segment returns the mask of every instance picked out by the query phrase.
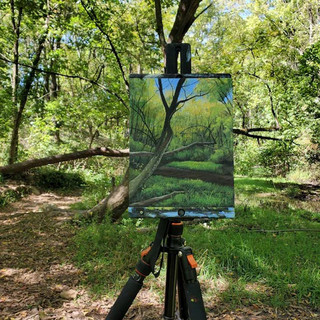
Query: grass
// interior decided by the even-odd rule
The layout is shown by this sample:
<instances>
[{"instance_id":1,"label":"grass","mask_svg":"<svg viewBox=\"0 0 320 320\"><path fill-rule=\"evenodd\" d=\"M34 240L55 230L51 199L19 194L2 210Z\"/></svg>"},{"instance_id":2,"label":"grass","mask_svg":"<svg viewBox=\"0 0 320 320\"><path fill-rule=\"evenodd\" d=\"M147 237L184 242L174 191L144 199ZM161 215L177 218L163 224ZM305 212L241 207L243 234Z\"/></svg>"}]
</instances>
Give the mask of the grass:
<instances>
[{"instance_id":1,"label":"grass","mask_svg":"<svg viewBox=\"0 0 320 320\"><path fill-rule=\"evenodd\" d=\"M320 308L320 258L319 252L320 234L319 229L320 213L311 212L286 206L264 206L252 207L245 205L236 207L236 219L213 220L204 224L186 224L184 236L193 250L200 267L199 280L203 285L203 293L207 302L216 297L230 308L236 308L248 305L266 305L276 308L285 308L291 304L303 303L311 308ZM74 239L74 258L78 266L84 270L86 275L83 284L89 288L93 294L114 297L123 286L134 269L140 251L153 241L158 221L151 219L129 219L126 214L120 224L112 224L108 221L98 224L83 225ZM236 177L236 192L253 198L256 193L291 193L290 184L280 190L271 179ZM150 197L163 191L163 186L157 181L153 181L153 185L144 189L145 195ZM314 232L282 232L269 233L256 231L264 230L305 229L315 229ZM192 194L202 189L204 181L185 181L187 186L192 188ZM174 178L151 177L165 182L167 192L176 186ZM157 284L152 287L163 299L163 286ZM151 284L157 281L163 284L165 275L164 269L159 280L149 279Z\"/></svg>"},{"instance_id":2,"label":"grass","mask_svg":"<svg viewBox=\"0 0 320 320\"><path fill-rule=\"evenodd\" d=\"M73 247L75 253L75 260L78 264L85 271L86 275L84 282L91 287L93 293L98 294L106 294L113 295L125 282L127 277L134 269L138 252L147 246L154 235L154 231L148 236L143 235L136 232L136 221L127 219L124 219L121 225L115 225L107 221L102 224L93 223L82 228L75 237Z\"/></svg>"},{"instance_id":3,"label":"grass","mask_svg":"<svg viewBox=\"0 0 320 320\"><path fill-rule=\"evenodd\" d=\"M214 163L209 161L179 161L175 161L168 164L167 165L167 166L177 168L184 169L197 170L211 172L219 174L223 174L227 173L224 171L226 171L223 165L221 164Z\"/></svg>"},{"instance_id":4,"label":"grass","mask_svg":"<svg viewBox=\"0 0 320 320\"><path fill-rule=\"evenodd\" d=\"M222 186L194 179L183 179L159 176L151 176L145 184L141 192L132 201L134 202L152 198L161 195L169 194L174 191L185 191L185 193L176 195L169 199L157 203L157 205L168 206L176 206L177 203L182 204L184 208L188 206L193 207L232 206L233 201L233 188L226 186Z\"/></svg>"},{"instance_id":5,"label":"grass","mask_svg":"<svg viewBox=\"0 0 320 320\"><path fill-rule=\"evenodd\" d=\"M298 228L319 229L319 223L305 218L305 212L294 210L277 210L260 208L250 209L241 207L236 209L237 218L233 220L215 220L207 224L187 225L184 232L188 245L192 246L201 269L199 276L199 281L207 284L204 290L204 295L209 298L216 294L224 302L235 308L242 305L257 304L265 304L275 307L285 307L289 304L302 302L313 307L320 307L320 257L318 253L318 248L320 241L320 232L265 233L252 231L252 229L291 229ZM112 225L107 221L100 225L96 224L89 225L81 230L74 240L76 252L75 259L78 265L86 271L85 285L89 286L95 294L106 294L110 297L120 290L133 270L138 257L138 252L148 245L154 236L157 224L157 220L132 220L125 218L119 225ZM224 281L226 285L224 290L219 291L215 289L215 284L219 279ZM140 230L149 230L148 234L137 232ZM159 291L160 297L163 292Z\"/></svg>"},{"instance_id":6,"label":"grass","mask_svg":"<svg viewBox=\"0 0 320 320\"><path fill-rule=\"evenodd\" d=\"M280 190L276 188L276 186L273 180L265 178L257 178L241 177L237 176L239 177L235 177L235 184L236 192L239 193L250 195L250 194L261 193L279 192Z\"/></svg>"},{"instance_id":7,"label":"grass","mask_svg":"<svg viewBox=\"0 0 320 320\"><path fill-rule=\"evenodd\" d=\"M199 254L205 252L203 264L210 265L213 274L222 274L231 286L221 295L223 299L237 305L243 304L243 301L254 303L264 302L275 307L284 307L293 300L306 302L314 306L319 306L320 288L320 273L318 267L320 263L320 258L317 253L320 237L320 232L271 233L263 233L248 231L248 228L261 229L283 229L302 228L319 229L319 224L306 221L302 218L301 213L290 209L286 212L267 209L244 210L244 208L237 208L238 219L231 221L219 221L211 223L211 231L201 230L201 225L192 228L187 239L193 246L199 248ZM259 292L248 299L248 292L244 292L244 284L253 283L268 288L267 292ZM204 272L202 277L206 278L210 276ZM196 236L201 232L201 237Z\"/></svg>"}]
</instances>

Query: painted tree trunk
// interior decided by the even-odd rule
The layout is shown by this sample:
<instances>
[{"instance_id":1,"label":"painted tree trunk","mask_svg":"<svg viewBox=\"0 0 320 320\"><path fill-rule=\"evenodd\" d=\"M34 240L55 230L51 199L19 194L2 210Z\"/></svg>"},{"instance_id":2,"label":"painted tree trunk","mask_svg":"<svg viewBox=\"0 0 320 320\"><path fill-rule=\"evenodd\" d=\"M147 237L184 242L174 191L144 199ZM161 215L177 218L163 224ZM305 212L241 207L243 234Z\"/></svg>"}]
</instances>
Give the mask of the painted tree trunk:
<instances>
[{"instance_id":1,"label":"painted tree trunk","mask_svg":"<svg viewBox=\"0 0 320 320\"><path fill-rule=\"evenodd\" d=\"M140 188L144 181L150 177L154 172L157 168L171 141L173 134L170 124L170 121L166 119L164 124L162 136L159 144L153 157L149 161L145 167L139 175L130 182L129 194L129 198L133 198Z\"/></svg>"}]
</instances>

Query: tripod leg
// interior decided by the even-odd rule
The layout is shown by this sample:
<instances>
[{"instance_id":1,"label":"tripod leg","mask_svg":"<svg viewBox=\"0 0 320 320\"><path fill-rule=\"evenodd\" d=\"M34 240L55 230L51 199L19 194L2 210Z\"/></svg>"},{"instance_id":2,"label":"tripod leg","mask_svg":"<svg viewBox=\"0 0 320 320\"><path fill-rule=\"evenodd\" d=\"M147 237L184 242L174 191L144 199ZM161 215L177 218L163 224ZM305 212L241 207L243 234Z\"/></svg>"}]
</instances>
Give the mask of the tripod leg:
<instances>
[{"instance_id":1,"label":"tripod leg","mask_svg":"<svg viewBox=\"0 0 320 320\"><path fill-rule=\"evenodd\" d=\"M164 318L164 319L169 320L174 320L175 318L176 295L177 278L178 272L178 266L177 255L174 253L169 253L168 256L167 270L166 277L165 299Z\"/></svg>"},{"instance_id":2,"label":"tripod leg","mask_svg":"<svg viewBox=\"0 0 320 320\"><path fill-rule=\"evenodd\" d=\"M135 298L138 293L142 287L143 282L143 278L141 279L137 278L137 276L131 276L124 287L123 288L121 293L114 304L106 318L106 320L119 320L123 319L125 315Z\"/></svg>"},{"instance_id":3,"label":"tripod leg","mask_svg":"<svg viewBox=\"0 0 320 320\"><path fill-rule=\"evenodd\" d=\"M152 245L141 253L141 258L136 266L136 274L130 277L122 291L106 318L106 320L122 320L135 298L138 293L142 287L143 281L150 273L154 271L154 267L157 260L162 249L161 244L162 241L166 236L169 224L168 220L162 218L159 223L155 239Z\"/></svg>"},{"instance_id":4,"label":"tripod leg","mask_svg":"<svg viewBox=\"0 0 320 320\"><path fill-rule=\"evenodd\" d=\"M203 301L201 292L200 285L197 279L196 268L197 264L193 257L191 248L185 247L181 249L180 262L180 268L182 275L183 287L182 289L189 315L191 320L206 320L206 315Z\"/></svg>"},{"instance_id":5,"label":"tripod leg","mask_svg":"<svg viewBox=\"0 0 320 320\"><path fill-rule=\"evenodd\" d=\"M181 320L187 320L189 319L188 306L184 289L183 277L182 274L183 270L181 269L181 265L179 262L178 277L178 288L179 308L179 315Z\"/></svg>"},{"instance_id":6,"label":"tripod leg","mask_svg":"<svg viewBox=\"0 0 320 320\"><path fill-rule=\"evenodd\" d=\"M166 247L168 254L168 259L166 281L165 300L164 319L169 320L175 320L176 304L176 292L178 272L178 256L179 248L184 244L184 240L181 236L183 232L183 223L180 221L171 221L169 225L167 241L166 242Z\"/></svg>"}]
</instances>

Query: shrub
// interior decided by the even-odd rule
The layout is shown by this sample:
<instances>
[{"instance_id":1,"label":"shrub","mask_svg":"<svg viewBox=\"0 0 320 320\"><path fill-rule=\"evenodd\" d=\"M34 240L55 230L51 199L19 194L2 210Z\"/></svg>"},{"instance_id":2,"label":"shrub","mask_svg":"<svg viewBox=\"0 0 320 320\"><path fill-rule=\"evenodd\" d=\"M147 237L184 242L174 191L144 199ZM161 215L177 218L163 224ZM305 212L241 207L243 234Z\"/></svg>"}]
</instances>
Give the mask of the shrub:
<instances>
[{"instance_id":1,"label":"shrub","mask_svg":"<svg viewBox=\"0 0 320 320\"><path fill-rule=\"evenodd\" d=\"M79 173L62 171L58 171L50 168L42 168L35 171L33 175L33 183L37 186L42 188L51 189L74 189L82 187L86 184L85 183L82 177Z\"/></svg>"},{"instance_id":2,"label":"shrub","mask_svg":"<svg viewBox=\"0 0 320 320\"><path fill-rule=\"evenodd\" d=\"M214 162L215 163L228 163L232 162L231 150L226 148L222 148L217 150L216 150L213 155L210 156L210 160Z\"/></svg>"}]
</instances>

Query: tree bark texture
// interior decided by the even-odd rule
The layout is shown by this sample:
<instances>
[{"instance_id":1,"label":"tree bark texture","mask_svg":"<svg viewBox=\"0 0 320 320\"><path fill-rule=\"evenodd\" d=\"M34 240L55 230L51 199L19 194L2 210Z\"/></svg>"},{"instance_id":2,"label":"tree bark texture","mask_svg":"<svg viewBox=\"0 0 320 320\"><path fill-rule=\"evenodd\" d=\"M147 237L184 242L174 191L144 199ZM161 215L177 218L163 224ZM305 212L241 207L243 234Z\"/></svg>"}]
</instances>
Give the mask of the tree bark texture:
<instances>
[{"instance_id":1,"label":"tree bark texture","mask_svg":"<svg viewBox=\"0 0 320 320\"><path fill-rule=\"evenodd\" d=\"M119 219L127 208L129 203L129 170L128 168L121 183L116 187L113 190L109 195L109 196L105 198L101 201L94 207L86 212L86 216L98 216L98 222L102 222L107 212L110 216L111 220L114 222Z\"/></svg>"},{"instance_id":2,"label":"tree bark texture","mask_svg":"<svg viewBox=\"0 0 320 320\"><path fill-rule=\"evenodd\" d=\"M170 33L168 42L173 43L180 43L182 42L185 35L189 29L196 18L195 14L198 8L201 1L202 0L181 0L179 6L176 16L174 24Z\"/></svg>"}]
</instances>

